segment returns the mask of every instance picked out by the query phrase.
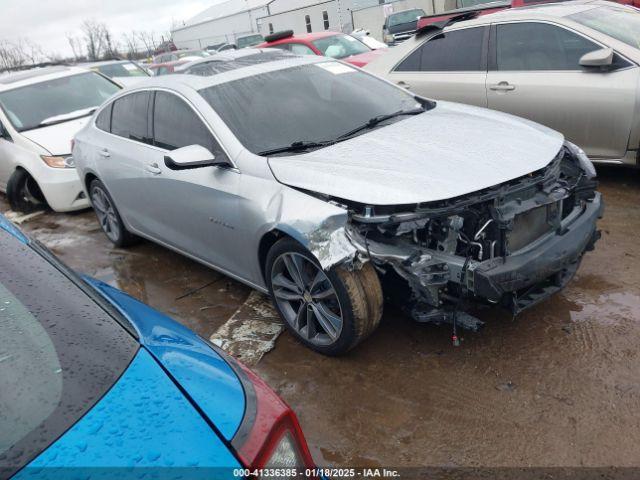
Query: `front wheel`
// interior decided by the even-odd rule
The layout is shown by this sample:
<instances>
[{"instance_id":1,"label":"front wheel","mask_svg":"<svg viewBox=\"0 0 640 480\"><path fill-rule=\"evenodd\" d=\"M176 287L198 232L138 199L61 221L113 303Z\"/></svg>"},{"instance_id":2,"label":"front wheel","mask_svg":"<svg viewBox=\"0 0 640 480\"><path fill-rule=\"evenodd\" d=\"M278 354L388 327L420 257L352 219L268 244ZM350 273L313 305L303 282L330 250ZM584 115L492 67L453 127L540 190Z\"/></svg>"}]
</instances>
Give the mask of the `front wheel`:
<instances>
[{"instance_id":1,"label":"front wheel","mask_svg":"<svg viewBox=\"0 0 640 480\"><path fill-rule=\"evenodd\" d=\"M269 289L274 305L284 320L286 328L300 341L311 349L327 355L339 355L345 353L357 345L376 329L382 316L383 298L380 282L372 265L367 263L359 270L349 271L340 266L324 271L313 255L297 242L288 238L278 240L268 253L265 270Z\"/></svg>"},{"instance_id":2,"label":"front wheel","mask_svg":"<svg viewBox=\"0 0 640 480\"><path fill-rule=\"evenodd\" d=\"M22 169L16 169L7 182L7 197L12 210L26 214L47 208L47 203L39 186L33 177L26 171Z\"/></svg>"}]
</instances>

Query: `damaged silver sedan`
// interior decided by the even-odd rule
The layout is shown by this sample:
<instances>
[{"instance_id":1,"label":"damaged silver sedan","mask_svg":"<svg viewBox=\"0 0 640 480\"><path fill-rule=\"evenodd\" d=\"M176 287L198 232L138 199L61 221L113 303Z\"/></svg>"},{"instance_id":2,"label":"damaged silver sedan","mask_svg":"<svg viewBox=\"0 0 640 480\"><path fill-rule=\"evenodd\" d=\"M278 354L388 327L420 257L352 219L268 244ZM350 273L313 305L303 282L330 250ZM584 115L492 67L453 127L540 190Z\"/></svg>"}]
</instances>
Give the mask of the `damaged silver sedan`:
<instances>
[{"instance_id":1,"label":"damaged silver sedan","mask_svg":"<svg viewBox=\"0 0 640 480\"><path fill-rule=\"evenodd\" d=\"M419 322L450 323L456 327L478 329L482 322L465 312L469 304L480 302L500 305L516 314L562 289L574 274L584 253L592 248L599 235L595 225L603 209L592 164L579 148L565 141L559 133L520 118L483 109L421 98L367 73L337 61L316 57L298 57L264 49L206 64L197 74L157 77L126 90L104 105L76 138L73 153L78 170L104 232L115 245L126 246L141 236L177 251L270 295L290 332L310 348L328 355L347 352L374 331L381 319L384 297L397 302Z\"/></svg>"}]
</instances>

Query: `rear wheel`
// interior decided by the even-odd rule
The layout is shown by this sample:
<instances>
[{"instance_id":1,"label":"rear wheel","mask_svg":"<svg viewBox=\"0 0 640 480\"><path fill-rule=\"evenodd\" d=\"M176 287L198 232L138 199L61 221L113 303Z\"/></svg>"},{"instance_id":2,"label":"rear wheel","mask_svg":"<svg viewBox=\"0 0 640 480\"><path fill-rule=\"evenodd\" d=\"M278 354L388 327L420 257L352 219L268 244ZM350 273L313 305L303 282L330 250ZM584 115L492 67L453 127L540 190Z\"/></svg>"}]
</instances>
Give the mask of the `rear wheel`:
<instances>
[{"instance_id":1,"label":"rear wheel","mask_svg":"<svg viewBox=\"0 0 640 480\"><path fill-rule=\"evenodd\" d=\"M137 243L138 237L128 232L111 197L103 183L99 179L94 179L90 185L90 199L100 225L104 233L113 244L118 247L124 247Z\"/></svg>"},{"instance_id":2,"label":"rear wheel","mask_svg":"<svg viewBox=\"0 0 640 480\"><path fill-rule=\"evenodd\" d=\"M338 355L347 352L367 337L379 324L382 313L382 291L376 272L370 264L366 264L359 270L349 271L341 267L332 268L328 271L323 270L313 255L297 242L288 237L277 242L268 253L265 270L269 289L275 306L282 317L288 330L300 341L310 348L326 355Z\"/></svg>"},{"instance_id":3,"label":"rear wheel","mask_svg":"<svg viewBox=\"0 0 640 480\"><path fill-rule=\"evenodd\" d=\"M12 210L24 213L30 213L47 208L47 203L41 190L37 183L29 173L22 169L17 169L11 176L7 184L7 197Z\"/></svg>"}]
</instances>

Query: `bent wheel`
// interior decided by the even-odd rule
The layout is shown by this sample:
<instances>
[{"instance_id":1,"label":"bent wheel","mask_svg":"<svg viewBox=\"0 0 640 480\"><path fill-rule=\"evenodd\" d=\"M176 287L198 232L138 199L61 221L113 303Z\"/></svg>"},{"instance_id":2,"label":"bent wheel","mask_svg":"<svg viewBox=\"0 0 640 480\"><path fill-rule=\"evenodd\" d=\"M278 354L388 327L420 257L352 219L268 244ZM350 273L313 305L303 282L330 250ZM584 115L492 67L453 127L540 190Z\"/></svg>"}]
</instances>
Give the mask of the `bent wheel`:
<instances>
[{"instance_id":1,"label":"bent wheel","mask_svg":"<svg viewBox=\"0 0 640 480\"><path fill-rule=\"evenodd\" d=\"M323 354L336 355L347 352L370 334L379 323L382 311L382 296L380 284L373 267L367 264L360 270L350 272L340 267L324 271L313 255L292 239L287 238L279 241L273 246L268 255L266 269L268 286L275 306L282 317L288 330L299 340L307 346ZM373 294L367 294L363 285L363 281L372 290Z\"/></svg>"}]
</instances>

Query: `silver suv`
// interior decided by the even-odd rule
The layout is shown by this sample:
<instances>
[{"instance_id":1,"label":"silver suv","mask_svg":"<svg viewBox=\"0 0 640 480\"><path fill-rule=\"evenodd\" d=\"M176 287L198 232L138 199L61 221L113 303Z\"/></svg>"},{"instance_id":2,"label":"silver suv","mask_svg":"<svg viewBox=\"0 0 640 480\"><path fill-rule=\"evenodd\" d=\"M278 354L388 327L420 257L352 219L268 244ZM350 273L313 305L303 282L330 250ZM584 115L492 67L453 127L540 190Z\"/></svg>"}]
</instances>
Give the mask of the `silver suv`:
<instances>
[{"instance_id":1,"label":"silver suv","mask_svg":"<svg viewBox=\"0 0 640 480\"><path fill-rule=\"evenodd\" d=\"M480 321L463 312L466 302L488 302L504 306L516 314L562 288L574 274L584 253L597 240L596 221L603 210L592 164L579 148L565 141L559 133L515 117L483 109L421 98L349 65L322 57L279 55L257 51L253 56L244 54L209 76L179 75L151 79L109 101L75 138L74 159L102 227L112 243L123 247L140 236L166 246L271 295L288 329L306 345L325 354L340 354L355 346L375 329L382 316L383 289L417 319L478 328Z\"/></svg>"}]
</instances>

